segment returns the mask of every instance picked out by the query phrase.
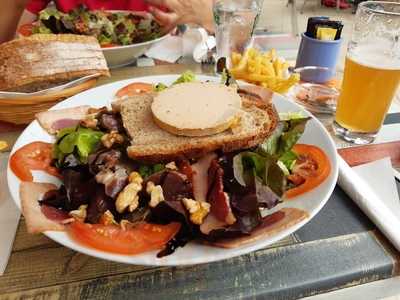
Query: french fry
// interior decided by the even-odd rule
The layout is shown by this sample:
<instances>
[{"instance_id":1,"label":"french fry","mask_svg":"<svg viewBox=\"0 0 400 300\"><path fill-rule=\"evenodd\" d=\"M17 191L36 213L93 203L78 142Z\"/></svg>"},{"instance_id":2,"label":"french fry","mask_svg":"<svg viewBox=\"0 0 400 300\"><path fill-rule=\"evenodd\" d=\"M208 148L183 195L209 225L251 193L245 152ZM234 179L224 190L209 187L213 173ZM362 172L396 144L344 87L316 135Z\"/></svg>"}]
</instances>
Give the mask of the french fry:
<instances>
[{"instance_id":1,"label":"french fry","mask_svg":"<svg viewBox=\"0 0 400 300\"><path fill-rule=\"evenodd\" d=\"M265 52L263 55L263 57L267 60L271 62L273 60L271 51L267 51L269 52Z\"/></svg>"},{"instance_id":2,"label":"french fry","mask_svg":"<svg viewBox=\"0 0 400 300\"><path fill-rule=\"evenodd\" d=\"M248 71L251 75L252 74L256 73L256 69L255 66L248 65Z\"/></svg>"},{"instance_id":3,"label":"french fry","mask_svg":"<svg viewBox=\"0 0 400 300\"><path fill-rule=\"evenodd\" d=\"M277 59L276 49L271 49L270 52L271 58L273 61Z\"/></svg>"},{"instance_id":4,"label":"french fry","mask_svg":"<svg viewBox=\"0 0 400 300\"><path fill-rule=\"evenodd\" d=\"M243 70L240 70L236 68L232 69L231 68L230 72L233 77L237 79L245 79L246 75L247 77L247 72Z\"/></svg>"},{"instance_id":5,"label":"french fry","mask_svg":"<svg viewBox=\"0 0 400 300\"><path fill-rule=\"evenodd\" d=\"M262 64L261 66L262 58L259 54L254 60L255 62L255 69L254 73L260 75L261 73Z\"/></svg>"},{"instance_id":6,"label":"french fry","mask_svg":"<svg viewBox=\"0 0 400 300\"><path fill-rule=\"evenodd\" d=\"M276 74L272 63L268 61L268 62L265 66L266 71L266 75L272 76L276 76Z\"/></svg>"},{"instance_id":7,"label":"french fry","mask_svg":"<svg viewBox=\"0 0 400 300\"><path fill-rule=\"evenodd\" d=\"M248 50L248 54L249 58L254 58L258 56L259 54L258 50L257 50L253 48L249 48Z\"/></svg>"},{"instance_id":8,"label":"french fry","mask_svg":"<svg viewBox=\"0 0 400 300\"><path fill-rule=\"evenodd\" d=\"M283 65L281 61L279 60L281 59L276 59L273 63L276 76L279 78L282 78L283 72Z\"/></svg>"},{"instance_id":9,"label":"french fry","mask_svg":"<svg viewBox=\"0 0 400 300\"><path fill-rule=\"evenodd\" d=\"M238 65L242 57L242 55L241 54L236 52L232 52L231 59L233 67L234 66Z\"/></svg>"},{"instance_id":10,"label":"french fry","mask_svg":"<svg viewBox=\"0 0 400 300\"><path fill-rule=\"evenodd\" d=\"M254 74L248 74L247 77L249 80L257 82L265 82L269 80L269 78L274 78L266 75Z\"/></svg>"},{"instance_id":11,"label":"french fry","mask_svg":"<svg viewBox=\"0 0 400 300\"><path fill-rule=\"evenodd\" d=\"M248 68L251 67L251 68L255 68L256 62L257 61L253 58L249 57L247 62Z\"/></svg>"},{"instance_id":12,"label":"french fry","mask_svg":"<svg viewBox=\"0 0 400 300\"><path fill-rule=\"evenodd\" d=\"M282 65L283 70L288 70L289 66L289 65L285 60Z\"/></svg>"},{"instance_id":13,"label":"french fry","mask_svg":"<svg viewBox=\"0 0 400 300\"><path fill-rule=\"evenodd\" d=\"M242 70L244 71L246 69L249 56L250 49L247 49L241 59L236 67L238 70Z\"/></svg>"}]
</instances>

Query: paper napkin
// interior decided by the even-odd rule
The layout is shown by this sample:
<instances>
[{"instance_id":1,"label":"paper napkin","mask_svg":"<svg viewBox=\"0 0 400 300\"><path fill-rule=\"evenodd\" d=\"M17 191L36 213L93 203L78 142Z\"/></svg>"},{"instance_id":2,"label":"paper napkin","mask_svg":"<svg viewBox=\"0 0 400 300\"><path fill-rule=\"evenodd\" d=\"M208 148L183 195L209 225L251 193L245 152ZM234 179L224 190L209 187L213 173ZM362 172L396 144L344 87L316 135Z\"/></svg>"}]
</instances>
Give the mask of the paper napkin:
<instances>
[{"instance_id":1,"label":"paper napkin","mask_svg":"<svg viewBox=\"0 0 400 300\"><path fill-rule=\"evenodd\" d=\"M188 28L182 36L170 36L155 44L145 53L147 57L164 61L174 63L181 57L189 57L199 63L207 57L208 51L214 48L216 44L214 36L209 36L206 30L202 28Z\"/></svg>"},{"instance_id":2,"label":"paper napkin","mask_svg":"<svg viewBox=\"0 0 400 300\"><path fill-rule=\"evenodd\" d=\"M12 248L15 236L19 221L20 216L20 212L14 203L9 192L7 184L7 178L6 174L8 158L8 154L0 153L0 229L0 275L3 275L7 265Z\"/></svg>"},{"instance_id":3,"label":"paper napkin","mask_svg":"<svg viewBox=\"0 0 400 300\"><path fill-rule=\"evenodd\" d=\"M176 36L169 36L159 42L152 45L150 49L146 51L145 55L148 57L171 63L174 63L183 55L182 37Z\"/></svg>"},{"instance_id":4,"label":"paper napkin","mask_svg":"<svg viewBox=\"0 0 400 300\"><path fill-rule=\"evenodd\" d=\"M399 252L400 250L400 205L391 163L389 158L386 158L362 165L352 168L338 155L339 169L339 176L338 183L341 187L350 197L392 243Z\"/></svg>"}]
</instances>

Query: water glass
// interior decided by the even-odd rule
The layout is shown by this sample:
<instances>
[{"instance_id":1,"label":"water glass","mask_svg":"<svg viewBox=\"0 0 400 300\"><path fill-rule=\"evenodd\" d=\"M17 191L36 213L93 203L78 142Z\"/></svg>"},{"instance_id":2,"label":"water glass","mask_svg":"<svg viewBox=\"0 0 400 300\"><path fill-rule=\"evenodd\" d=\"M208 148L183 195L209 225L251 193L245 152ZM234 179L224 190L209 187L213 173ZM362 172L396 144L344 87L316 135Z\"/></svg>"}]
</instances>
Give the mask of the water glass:
<instances>
[{"instance_id":1,"label":"water glass","mask_svg":"<svg viewBox=\"0 0 400 300\"><path fill-rule=\"evenodd\" d=\"M371 143L375 138L399 86L400 78L400 2L367 1L360 4L356 14L352 38L348 46L341 94L338 100L337 110L333 128L337 136L349 142L360 144Z\"/></svg>"},{"instance_id":2,"label":"water glass","mask_svg":"<svg viewBox=\"0 0 400 300\"><path fill-rule=\"evenodd\" d=\"M232 52L237 52L242 53L251 43L252 36L259 16L261 11L263 1L257 0L216 0L213 9L215 25L217 57L217 61L222 58L226 60L226 66L229 67L229 59Z\"/></svg>"}]
</instances>

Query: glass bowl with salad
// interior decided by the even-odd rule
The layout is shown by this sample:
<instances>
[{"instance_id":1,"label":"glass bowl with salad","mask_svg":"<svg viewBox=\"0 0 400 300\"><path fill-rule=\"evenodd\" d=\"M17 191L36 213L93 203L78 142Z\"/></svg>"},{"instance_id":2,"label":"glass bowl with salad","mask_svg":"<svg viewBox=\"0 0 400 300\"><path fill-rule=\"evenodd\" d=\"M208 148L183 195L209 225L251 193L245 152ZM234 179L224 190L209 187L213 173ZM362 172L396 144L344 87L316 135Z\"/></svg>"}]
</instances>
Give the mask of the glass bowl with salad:
<instances>
[{"instance_id":1,"label":"glass bowl with salad","mask_svg":"<svg viewBox=\"0 0 400 300\"><path fill-rule=\"evenodd\" d=\"M101 10L89 11L84 5L79 7L67 13L62 12L53 7L49 7L43 10L39 13L38 20L32 24L26 24L21 26L18 30L19 37L28 36L35 34L74 34L95 36L98 40L103 50L104 55L110 68L126 65L131 63L138 57L144 54L149 47L167 36L160 25L153 19L145 14L129 11L113 11Z\"/></svg>"}]
</instances>

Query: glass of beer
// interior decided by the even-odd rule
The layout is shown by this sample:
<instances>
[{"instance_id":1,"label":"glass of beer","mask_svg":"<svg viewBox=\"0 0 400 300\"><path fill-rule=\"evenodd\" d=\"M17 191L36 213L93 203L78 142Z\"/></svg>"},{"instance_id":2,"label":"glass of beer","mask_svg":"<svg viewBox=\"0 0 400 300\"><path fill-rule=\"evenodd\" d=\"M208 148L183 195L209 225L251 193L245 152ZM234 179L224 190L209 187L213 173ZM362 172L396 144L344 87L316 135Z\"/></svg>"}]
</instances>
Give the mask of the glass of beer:
<instances>
[{"instance_id":1,"label":"glass of beer","mask_svg":"<svg viewBox=\"0 0 400 300\"><path fill-rule=\"evenodd\" d=\"M400 81L400 2L367 1L360 4L356 14L352 38L349 44L346 58L344 75L341 94L338 100L336 115L333 127L336 135L349 142L360 144L365 144L373 142L383 122L385 116L398 89Z\"/></svg>"}]
</instances>

